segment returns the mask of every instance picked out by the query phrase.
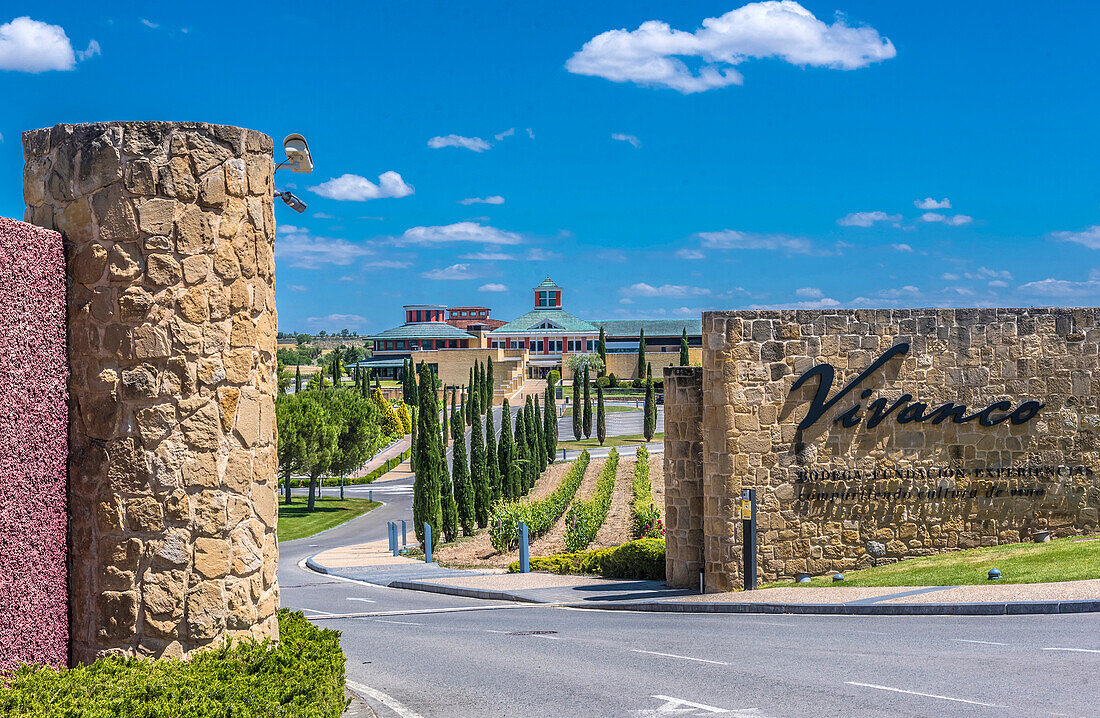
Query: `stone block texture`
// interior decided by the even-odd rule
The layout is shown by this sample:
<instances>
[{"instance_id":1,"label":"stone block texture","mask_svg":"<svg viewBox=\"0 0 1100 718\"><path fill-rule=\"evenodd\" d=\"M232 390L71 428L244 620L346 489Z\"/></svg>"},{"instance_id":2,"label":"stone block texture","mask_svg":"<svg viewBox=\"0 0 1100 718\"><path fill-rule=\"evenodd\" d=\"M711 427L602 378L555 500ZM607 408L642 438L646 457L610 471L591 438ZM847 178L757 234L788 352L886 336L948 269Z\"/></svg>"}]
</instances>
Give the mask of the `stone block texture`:
<instances>
[{"instance_id":1,"label":"stone block texture","mask_svg":"<svg viewBox=\"0 0 1100 718\"><path fill-rule=\"evenodd\" d=\"M703 567L702 400L702 367L669 366L664 369L665 427L664 449L666 560L666 578L668 585L678 587L697 587Z\"/></svg>"},{"instance_id":2,"label":"stone block texture","mask_svg":"<svg viewBox=\"0 0 1100 718\"><path fill-rule=\"evenodd\" d=\"M759 580L789 579L802 572L819 575L945 551L1029 540L1036 530L1048 530L1056 537L1097 531L1100 526L1100 309L1036 308L707 312L703 314L702 433L702 540L708 591L741 587L741 524L736 511L741 488L757 489ZM869 403L880 397L893 401L906 394L932 408L950 401L976 412L997 401L1045 403L1036 418L1023 424L898 422L895 415L870 429L865 421ZM911 344L909 352L891 360L804 432L797 428L817 390L817 378L790 394L796 378L816 364L829 363L837 370L830 397L899 341ZM858 401L864 421L848 429L835 419ZM670 533L670 556L690 552ZM869 555L872 540L886 549L882 558Z\"/></svg>"},{"instance_id":3,"label":"stone block texture","mask_svg":"<svg viewBox=\"0 0 1100 718\"><path fill-rule=\"evenodd\" d=\"M0 218L0 674L23 662L67 666L69 633L66 572L68 375L65 347L65 264L61 235L17 220Z\"/></svg>"},{"instance_id":4,"label":"stone block texture","mask_svg":"<svg viewBox=\"0 0 1100 718\"><path fill-rule=\"evenodd\" d=\"M274 226L272 140L266 135L240 128L199 123L125 122L59 126L23 133L26 220L61 232L65 239L69 292L67 310L70 373L70 592L72 659L83 663L104 655L180 656L231 637L277 637L276 518Z\"/></svg>"}]
</instances>

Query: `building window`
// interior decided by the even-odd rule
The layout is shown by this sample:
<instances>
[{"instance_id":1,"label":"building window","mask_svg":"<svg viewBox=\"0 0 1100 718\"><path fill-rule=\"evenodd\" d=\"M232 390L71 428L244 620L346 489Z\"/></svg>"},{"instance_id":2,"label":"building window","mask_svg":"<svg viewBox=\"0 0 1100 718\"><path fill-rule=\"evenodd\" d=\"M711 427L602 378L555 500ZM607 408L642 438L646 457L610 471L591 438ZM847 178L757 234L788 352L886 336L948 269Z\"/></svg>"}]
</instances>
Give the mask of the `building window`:
<instances>
[{"instance_id":1,"label":"building window","mask_svg":"<svg viewBox=\"0 0 1100 718\"><path fill-rule=\"evenodd\" d=\"M587 339L587 351L591 353L594 349L595 342L593 340L589 339L588 341Z\"/></svg>"},{"instance_id":2,"label":"building window","mask_svg":"<svg viewBox=\"0 0 1100 718\"><path fill-rule=\"evenodd\" d=\"M523 348L521 340L517 339L510 339L510 349L519 349Z\"/></svg>"},{"instance_id":3,"label":"building window","mask_svg":"<svg viewBox=\"0 0 1100 718\"><path fill-rule=\"evenodd\" d=\"M548 340L548 349L549 353L554 354L560 354L562 351L562 340Z\"/></svg>"},{"instance_id":4,"label":"building window","mask_svg":"<svg viewBox=\"0 0 1100 718\"><path fill-rule=\"evenodd\" d=\"M405 341L403 340L397 340L395 345L397 350L404 350L405 348Z\"/></svg>"},{"instance_id":5,"label":"building window","mask_svg":"<svg viewBox=\"0 0 1100 718\"><path fill-rule=\"evenodd\" d=\"M555 291L543 290L538 291L538 307L557 307L557 294Z\"/></svg>"}]
</instances>

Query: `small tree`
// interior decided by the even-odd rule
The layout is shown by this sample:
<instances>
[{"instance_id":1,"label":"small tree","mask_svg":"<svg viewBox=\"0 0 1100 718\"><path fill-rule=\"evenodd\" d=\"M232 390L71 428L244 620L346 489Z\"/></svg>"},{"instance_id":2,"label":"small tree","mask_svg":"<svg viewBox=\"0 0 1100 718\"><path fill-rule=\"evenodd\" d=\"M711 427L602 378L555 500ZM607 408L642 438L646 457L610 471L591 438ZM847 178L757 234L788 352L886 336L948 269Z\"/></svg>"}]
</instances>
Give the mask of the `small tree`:
<instances>
[{"instance_id":1,"label":"small tree","mask_svg":"<svg viewBox=\"0 0 1100 718\"><path fill-rule=\"evenodd\" d=\"M606 337L604 328L601 325L597 347L597 353L600 358L602 365L598 370L598 376L603 376L606 370Z\"/></svg>"},{"instance_id":2,"label":"small tree","mask_svg":"<svg viewBox=\"0 0 1100 718\"><path fill-rule=\"evenodd\" d=\"M483 431L480 416L471 425L470 456L470 476L474 494L474 514L476 523L479 528L485 528L488 522L488 514L491 501L491 493L487 468L486 445L483 439Z\"/></svg>"},{"instance_id":3,"label":"small tree","mask_svg":"<svg viewBox=\"0 0 1100 718\"><path fill-rule=\"evenodd\" d=\"M547 388L543 419L544 423L544 432L546 439L546 449L547 459L549 463L555 462L558 428L556 402L555 392L553 386L548 386Z\"/></svg>"},{"instance_id":4,"label":"small tree","mask_svg":"<svg viewBox=\"0 0 1100 718\"><path fill-rule=\"evenodd\" d=\"M452 473L454 484L454 496L457 507L458 522L461 527L463 535L469 536L473 533L475 521L475 503L474 488L471 478L464 436L458 436L455 440L454 447L452 451ZM452 426L456 426L460 423L452 419Z\"/></svg>"},{"instance_id":5,"label":"small tree","mask_svg":"<svg viewBox=\"0 0 1100 718\"><path fill-rule=\"evenodd\" d=\"M514 481L514 494L516 498L527 494L528 488L529 469L530 463L529 443L527 439L525 409L521 409L515 418L514 443L514 457L512 462L514 470L514 476L510 476L510 481Z\"/></svg>"},{"instance_id":6,"label":"small tree","mask_svg":"<svg viewBox=\"0 0 1100 718\"><path fill-rule=\"evenodd\" d=\"M680 347L679 366L689 366L689 354L688 337L685 326L680 342Z\"/></svg>"},{"instance_id":7,"label":"small tree","mask_svg":"<svg viewBox=\"0 0 1100 718\"><path fill-rule=\"evenodd\" d=\"M655 432L655 402L653 382L649 380L646 385L643 425L643 434L646 442L651 441Z\"/></svg>"},{"instance_id":8,"label":"small tree","mask_svg":"<svg viewBox=\"0 0 1100 718\"><path fill-rule=\"evenodd\" d=\"M518 483L516 475L517 468L515 462L514 443L511 428L511 414L508 400L504 399L502 410L501 425L497 454L498 466L502 484L502 495L505 500L513 500L518 497Z\"/></svg>"},{"instance_id":9,"label":"small tree","mask_svg":"<svg viewBox=\"0 0 1100 718\"><path fill-rule=\"evenodd\" d=\"M414 526L418 540L424 542L424 522L430 524L436 532L442 529L443 517L441 500L442 488L442 475L445 469L442 447L439 404L430 370L422 364L419 369L419 404L417 414L417 427L414 459L415 471L413 509Z\"/></svg>"},{"instance_id":10,"label":"small tree","mask_svg":"<svg viewBox=\"0 0 1100 718\"><path fill-rule=\"evenodd\" d=\"M295 379L295 393L301 393L302 389L302 385L300 368L300 364L296 366Z\"/></svg>"},{"instance_id":11,"label":"small tree","mask_svg":"<svg viewBox=\"0 0 1100 718\"><path fill-rule=\"evenodd\" d=\"M640 332L636 373L636 377L640 380L644 378L646 362L645 357L645 340L644 329L641 329Z\"/></svg>"},{"instance_id":12,"label":"small tree","mask_svg":"<svg viewBox=\"0 0 1100 718\"><path fill-rule=\"evenodd\" d=\"M489 490L489 505L502 499L501 473L497 457L497 440L492 412L488 411L486 417L485 437L486 443L485 460L487 471Z\"/></svg>"},{"instance_id":13,"label":"small tree","mask_svg":"<svg viewBox=\"0 0 1100 718\"><path fill-rule=\"evenodd\" d=\"M597 437L601 446L603 445L606 437L605 420L605 410L603 390L597 383Z\"/></svg>"},{"instance_id":14,"label":"small tree","mask_svg":"<svg viewBox=\"0 0 1100 718\"><path fill-rule=\"evenodd\" d=\"M590 438L592 426L592 405L590 391L589 372L586 366L584 373L584 384L583 388L584 398L583 425L583 431L586 438Z\"/></svg>"},{"instance_id":15,"label":"small tree","mask_svg":"<svg viewBox=\"0 0 1100 718\"><path fill-rule=\"evenodd\" d=\"M495 393L494 372L492 359L490 356L487 361L486 401L485 406L491 410L493 403L493 397Z\"/></svg>"},{"instance_id":16,"label":"small tree","mask_svg":"<svg viewBox=\"0 0 1100 718\"><path fill-rule=\"evenodd\" d=\"M448 414L446 404L447 393L444 387L443 401L442 432L442 440L444 450L449 444L450 433L449 424L449 417L454 414L455 406L455 401L453 391L451 397L451 414Z\"/></svg>"},{"instance_id":17,"label":"small tree","mask_svg":"<svg viewBox=\"0 0 1100 718\"><path fill-rule=\"evenodd\" d=\"M581 396L581 381L579 372L574 372L572 383L572 423L574 438L578 441L580 440L583 432L582 423L583 414Z\"/></svg>"},{"instance_id":18,"label":"small tree","mask_svg":"<svg viewBox=\"0 0 1100 718\"><path fill-rule=\"evenodd\" d=\"M537 394L534 398L534 409L532 417L533 423L536 428L538 453L538 467L540 477L547 465L547 446L545 432L545 426L543 413L539 401Z\"/></svg>"}]
</instances>

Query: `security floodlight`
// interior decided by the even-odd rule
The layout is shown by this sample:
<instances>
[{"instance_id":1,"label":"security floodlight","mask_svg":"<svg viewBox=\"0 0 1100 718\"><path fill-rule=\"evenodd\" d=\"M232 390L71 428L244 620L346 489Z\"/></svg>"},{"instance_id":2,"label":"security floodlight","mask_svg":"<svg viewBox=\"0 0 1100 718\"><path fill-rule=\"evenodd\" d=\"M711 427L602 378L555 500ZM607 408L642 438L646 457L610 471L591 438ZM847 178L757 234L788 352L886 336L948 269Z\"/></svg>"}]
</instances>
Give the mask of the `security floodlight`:
<instances>
[{"instance_id":1,"label":"security floodlight","mask_svg":"<svg viewBox=\"0 0 1100 718\"><path fill-rule=\"evenodd\" d=\"M284 192L276 193L276 196L280 197L290 208L299 213L304 212L308 205L289 191L282 191Z\"/></svg>"},{"instance_id":2,"label":"security floodlight","mask_svg":"<svg viewBox=\"0 0 1100 718\"><path fill-rule=\"evenodd\" d=\"M308 173L312 172L313 164L306 140L301 134L290 134L284 140L284 148L287 158L286 165L291 168L294 173Z\"/></svg>"}]
</instances>

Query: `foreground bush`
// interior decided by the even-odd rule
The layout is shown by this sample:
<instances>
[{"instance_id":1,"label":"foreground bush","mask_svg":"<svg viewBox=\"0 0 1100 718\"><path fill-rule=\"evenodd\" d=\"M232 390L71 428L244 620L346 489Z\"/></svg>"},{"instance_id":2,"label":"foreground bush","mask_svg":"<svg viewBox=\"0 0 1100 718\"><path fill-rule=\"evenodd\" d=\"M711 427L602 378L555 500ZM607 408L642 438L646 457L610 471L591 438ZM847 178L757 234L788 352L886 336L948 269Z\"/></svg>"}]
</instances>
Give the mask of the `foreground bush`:
<instances>
[{"instance_id":1,"label":"foreground bush","mask_svg":"<svg viewBox=\"0 0 1100 718\"><path fill-rule=\"evenodd\" d=\"M632 498L631 503L632 525L632 538L660 538L664 536L664 530L659 511L654 504L650 479L650 467L648 450L645 445L640 445L637 450L634 476L632 482Z\"/></svg>"},{"instance_id":2,"label":"foreground bush","mask_svg":"<svg viewBox=\"0 0 1100 718\"><path fill-rule=\"evenodd\" d=\"M566 574L596 574L608 578L665 580L665 539L640 539L616 547L530 558L530 570ZM511 562L508 571L514 573L519 571L519 561Z\"/></svg>"},{"instance_id":3,"label":"foreground bush","mask_svg":"<svg viewBox=\"0 0 1100 718\"><path fill-rule=\"evenodd\" d=\"M320 629L308 623L300 612L279 611L280 643L250 641L198 653L188 663L171 658L162 660L105 658L86 666L60 670L44 667L22 666L11 679L8 688L0 688L0 716L64 716L68 718L230 718L336 718L344 712L345 659L339 644L339 631Z\"/></svg>"},{"instance_id":4,"label":"foreground bush","mask_svg":"<svg viewBox=\"0 0 1100 718\"><path fill-rule=\"evenodd\" d=\"M567 550L576 552L585 549L592 541L606 518L610 505L615 482L619 457L616 449L612 448L596 485L594 494L590 500L574 502L566 518L565 543Z\"/></svg>"},{"instance_id":5,"label":"foreground bush","mask_svg":"<svg viewBox=\"0 0 1100 718\"><path fill-rule=\"evenodd\" d=\"M518 545L518 535L519 523L524 522L527 526L531 540L545 533L564 512L574 497L580 485L590 459L588 452L584 451L572 464L559 485L548 497L535 501L510 502L499 504L493 507L489 520L491 544L499 551L511 550Z\"/></svg>"}]
</instances>

